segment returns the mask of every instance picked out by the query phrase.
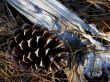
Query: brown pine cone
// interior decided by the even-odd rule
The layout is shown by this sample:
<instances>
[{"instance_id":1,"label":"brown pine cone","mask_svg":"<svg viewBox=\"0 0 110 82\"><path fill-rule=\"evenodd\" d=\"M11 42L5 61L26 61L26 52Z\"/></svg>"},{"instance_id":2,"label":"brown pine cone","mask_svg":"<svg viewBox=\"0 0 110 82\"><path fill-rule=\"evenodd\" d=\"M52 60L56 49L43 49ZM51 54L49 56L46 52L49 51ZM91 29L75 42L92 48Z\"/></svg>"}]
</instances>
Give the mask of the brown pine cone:
<instances>
[{"instance_id":1,"label":"brown pine cone","mask_svg":"<svg viewBox=\"0 0 110 82\"><path fill-rule=\"evenodd\" d=\"M65 61L64 57L67 56L67 52L65 52L65 47L63 41L61 40L53 33L46 28L41 27L43 26L37 25L33 26L26 24L25 24L22 29L16 29L14 33L14 38L10 41L10 45L9 47L11 51L11 56L15 62L21 66L25 69L33 69L31 70L39 69L52 70L56 70L60 69L65 66L66 66L66 59Z\"/></svg>"}]
</instances>

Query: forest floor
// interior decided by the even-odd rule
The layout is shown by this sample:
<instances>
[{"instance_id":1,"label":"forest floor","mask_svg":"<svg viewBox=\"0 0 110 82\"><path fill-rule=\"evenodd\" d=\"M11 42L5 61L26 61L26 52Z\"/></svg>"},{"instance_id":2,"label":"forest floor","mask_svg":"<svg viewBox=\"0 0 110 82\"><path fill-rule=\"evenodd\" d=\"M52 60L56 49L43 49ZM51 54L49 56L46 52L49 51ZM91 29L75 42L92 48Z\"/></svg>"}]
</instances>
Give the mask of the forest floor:
<instances>
[{"instance_id":1,"label":"forest floor","mask_svg":"<svg viewBox=\"0 0 110 82\"><path fill-rule=\"evenodd\" d=\"M12 61L7 59L4 54L6 54L6 50L8 49L8 41L13 35L14 29L21 26L23 23L27 22L31 23L27 19L23 20L23 16L18 13L17 11L13 11L13 8L8 4L5 1L1 0L0 1L0 82L30 82L29 80L31 79L31 82L37 82L36 81L34 77L32 79L31 77L27 79L28 76L28 74L27 77L24 77L26 74L22 74L18 72L18 71L14 66L13 62ZM58 0L67 7L72 11L73 11L80 17L85 21L88 23L95 24L100 31L105 33L108 34L110 33L110 1L104 0L73 0L75 2L71 2L72 0ZM11 69L10 67L11 65ZM24 78L21 78L22 77Z\"/></svg>"}]
</instances>

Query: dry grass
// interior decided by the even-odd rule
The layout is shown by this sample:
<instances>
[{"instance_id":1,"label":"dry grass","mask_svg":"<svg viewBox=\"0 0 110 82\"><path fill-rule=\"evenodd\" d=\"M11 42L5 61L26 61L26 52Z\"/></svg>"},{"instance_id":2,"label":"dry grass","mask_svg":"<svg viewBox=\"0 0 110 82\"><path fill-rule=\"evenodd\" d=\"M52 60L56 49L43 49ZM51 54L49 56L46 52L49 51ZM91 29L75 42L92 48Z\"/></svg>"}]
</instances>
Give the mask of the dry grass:
<instances>
[{"instance_id":1,"label":"dry grass","mask_svg":"<svg viewBox=\"0 0 110 82\"><path fill-rule=\"evenodd\" d=\"M96 24L97 27L99 31L107 33L110 31L110 1L108 0L80 0L76 1L78 0L74 1L74 0L73 1L72 3L71 0L70 1L68 0L58 0L60 1L64 4L70 9L73 11L75 11L77 14L78 15L85 21L88 23L91 23Z\"/></svg>"},{"instance_id":2,"label":"dry grass","mask_svg":"<svg viewBox=\"0 0 110 82\"><path fill-rule=\"evenodd\" d=\"M6 59L5 55L1 50L0 52L0 82L22 82L20 79L19 74L15 66L14 67L14 63L9 60Z\"/></svg>"}]
</instances>

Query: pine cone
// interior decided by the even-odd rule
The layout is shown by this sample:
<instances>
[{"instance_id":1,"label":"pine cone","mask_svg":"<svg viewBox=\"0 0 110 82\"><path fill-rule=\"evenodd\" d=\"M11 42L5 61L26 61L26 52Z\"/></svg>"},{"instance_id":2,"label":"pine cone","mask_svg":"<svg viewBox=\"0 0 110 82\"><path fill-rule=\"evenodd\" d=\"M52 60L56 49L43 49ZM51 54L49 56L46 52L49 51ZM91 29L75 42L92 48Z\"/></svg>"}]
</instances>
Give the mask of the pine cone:
<instances>
[{"instance_id":1,"label":"pine cone","mask_svg":"<svg viewBox=\"0 0 110 82\"><path fill-rule=\"evenodd\" d=\"M53 70L60 69L65 66L66 66L66 62L64 58L64 57L68 55L67 54L65 51L65 47L63 41L61 40L53 33L46 28L41 27L43 26L37 25L33 26L26 24L25 24L22 29L16 29L14 33L14 38L10 41L10 45L9 47L11 51L11 53L13 60L24 68L26 69L30 68L28 69L43 69L41 68L48 70Z\"/></svg>"}]
</instances>

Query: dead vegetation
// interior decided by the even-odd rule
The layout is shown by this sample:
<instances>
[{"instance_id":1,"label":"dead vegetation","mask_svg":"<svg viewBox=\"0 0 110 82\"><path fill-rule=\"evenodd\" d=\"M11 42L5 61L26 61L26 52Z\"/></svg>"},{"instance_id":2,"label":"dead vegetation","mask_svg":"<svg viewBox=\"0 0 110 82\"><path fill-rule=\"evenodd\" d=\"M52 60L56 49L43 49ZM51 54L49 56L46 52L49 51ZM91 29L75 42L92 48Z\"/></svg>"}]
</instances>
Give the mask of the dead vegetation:
<instances>
[{"instance_id":1,"label":"dead vegetation","mask_svg":"<svg viewBox=\"0 0 110 82\"><path fill-rule=\"evenodd\" d=\"M16 66L14 66L14 64L11 60L7 60L7 58L5 56L5 51L7 50L8 46L8 39L10 39L12 37L14 29L19 27L24 23L28 21L31 25L31 22L28 20L27 19L23 20L23 16L21 15L16 11L11 11L12 9L7 3L2 0L0 2L0 82L39 82L55 82L56 79L54 75L51 75L52 73L49 75L48 73L47 76L42 75L44 74L38 73L40 74L23 73L17 69L16 70ZM95 24L100 31L106 33L106 34L110 34L110 4L109 0L73 0L73 3L72 0L58 0L60 1L72 11L75 11L82 19L88 23L93 24ZM82 73L82 67L79 65L77 65L77 62L73 62L76 63L73 65L75 65L72 70L68 69L66 69L64 70L67 75L68 80L71 82L85 82L85 79ZM52 81L50 81L46 78L52 79ZM66 82L68 81L63 81Z\"/></svg>"}]
</instances>

